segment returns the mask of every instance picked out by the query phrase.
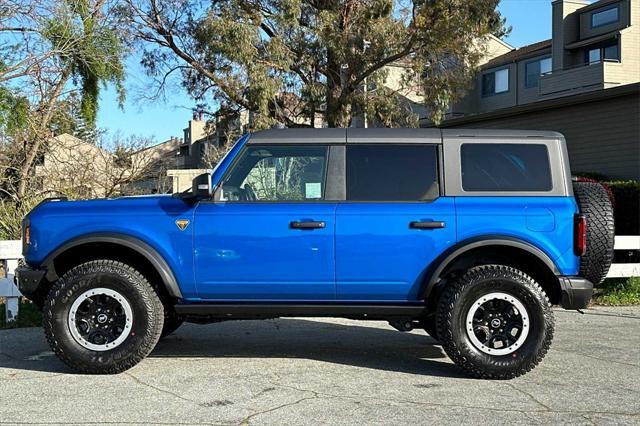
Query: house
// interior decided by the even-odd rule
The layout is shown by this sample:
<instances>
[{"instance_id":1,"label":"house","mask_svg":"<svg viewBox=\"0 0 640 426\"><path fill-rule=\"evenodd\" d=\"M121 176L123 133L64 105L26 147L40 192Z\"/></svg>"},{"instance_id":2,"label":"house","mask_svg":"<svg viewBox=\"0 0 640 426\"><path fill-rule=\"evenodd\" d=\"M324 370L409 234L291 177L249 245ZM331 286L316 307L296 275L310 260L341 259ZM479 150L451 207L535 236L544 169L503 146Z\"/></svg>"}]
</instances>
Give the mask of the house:
<instances>
[{"instance_id":1,"label":"house","mask_svg":"<svg viewBox=\"0 0 640 426\"><path fill-rule=\"evenodd\" d=\"M66 133L51 138L48 142L46 151L37 161L35 168L35 176L43 193L52 196L73 194L83 198L94 198L107 196L107 190L96 176L104 176L113 163L114 159L112 154L95 145Z\"/></svg>"},{"instance_id":2,"label":"house","mask_svg":"<svg viewBox=\"0 0 640 426\"><path fill-rule=\"evenodd\" d=\"M119 194L135 194L163 192L169 192L172 188L170 180L166 178L166 170L176 167L177 155L181 141L174 137L162 143L133 151L134 147L130 147L121 152L108 150L98 145L90 143L69 134L61 134L48 140L46 149L35 165L35 176L43 193L50 196L66 195L83 198L96 198L109 197Z\"/></svg>"},{"instance_id":3,"label":"house","mask_svg":"<svg viewBox=\"0 0 640 426\"><path fill-rule=\"evenodd\" d=\"M563 133L566 138L573 171L596 173L612 178L640 179L640 0L601 0L593 3L583 0L557 0L552 3L552 38L507 52L491 59L482 66L474 83L474 87L463 99L451 106L450 111L440 127L504 128L554 130ZM426 128L434 125L425 119L421 124Z\"/></svg>"}]
</instances>

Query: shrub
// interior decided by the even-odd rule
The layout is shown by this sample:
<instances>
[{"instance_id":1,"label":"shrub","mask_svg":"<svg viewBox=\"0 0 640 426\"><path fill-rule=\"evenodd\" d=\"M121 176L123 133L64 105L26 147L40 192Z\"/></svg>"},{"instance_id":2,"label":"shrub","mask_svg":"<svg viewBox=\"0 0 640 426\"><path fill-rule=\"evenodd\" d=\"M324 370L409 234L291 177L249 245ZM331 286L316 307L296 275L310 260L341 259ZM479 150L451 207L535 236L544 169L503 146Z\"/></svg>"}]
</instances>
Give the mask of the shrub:
<instances>
[{"instance_id":1,"label":"shrub","mask_svg":"<svg viewBox=\"0 0 640 426\"><path fill-rule=\"evenodd\" d=\"M20 204L4 200L0 200L0 240L17 240L21 238L21 222L25 215L36 205L39 200L34 200L30 202L24 202Z\"/></svg>"},{"instance_id":2,"label":"shrub","mask_svg":"<svg viewBox=\"0 0 640 426\"><path fill-rule=\"evenodd\" d=\"M640 304L640 277L633 277L629 278L615 278L607 279L599 286L599 290L592 301L596 304L607 305L636 305Z\"/></svg>"},{"instance_id":3,"label":"shrub","mask_svg":"<svg viewBox=\"0 0 640 426\"><path fill-rule=\"evenodd\" d=\"M640 181L634 180L607 180L605 176L598 173L584 172L576 172L577 180L585 182L597 182L602 184L607 191L614 207L614 217L615 221L616 235L640 235Z\"/></svg>"},{"instance_id":4,"label":"shrub","mask_svg":"<svg viewBox=\"0 0 640 426\"><path fill-rule=\"evenodd\" d=\"M606 183L612 191L615 201L614 216L617 235L640 235L640 181L611 181Z\"/></svg>"}]
</instances>

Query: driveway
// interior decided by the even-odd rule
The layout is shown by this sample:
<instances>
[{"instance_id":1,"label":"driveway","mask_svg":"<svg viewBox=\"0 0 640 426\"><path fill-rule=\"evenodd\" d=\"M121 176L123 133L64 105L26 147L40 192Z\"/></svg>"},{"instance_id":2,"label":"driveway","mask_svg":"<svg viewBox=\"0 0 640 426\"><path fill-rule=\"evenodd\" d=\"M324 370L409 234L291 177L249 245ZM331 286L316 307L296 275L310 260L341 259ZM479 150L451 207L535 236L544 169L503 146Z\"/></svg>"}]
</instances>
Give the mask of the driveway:
<instances>
[{"instance_id":1,"label":"driveway","mask_svg":"<svg viewBox=\"0 0 640 426\"><path fill-rule=\"evenodd\" d=\"M315 319L287 319L260 321L237 321L201 326L188 324L159 344L150 357L128 372L114 376L89 376L73 374L49 351L40 329L0 330L0 422L6 423L229 424L485 424L509 423L640 424L640 308L598 308L583 314L556 310L556 333L552 348L540 366L528 374L512 381L485 381L466 378L448 359L439 346L423 332L399 333L383 322Z\"/></svg>"}]
</instances>

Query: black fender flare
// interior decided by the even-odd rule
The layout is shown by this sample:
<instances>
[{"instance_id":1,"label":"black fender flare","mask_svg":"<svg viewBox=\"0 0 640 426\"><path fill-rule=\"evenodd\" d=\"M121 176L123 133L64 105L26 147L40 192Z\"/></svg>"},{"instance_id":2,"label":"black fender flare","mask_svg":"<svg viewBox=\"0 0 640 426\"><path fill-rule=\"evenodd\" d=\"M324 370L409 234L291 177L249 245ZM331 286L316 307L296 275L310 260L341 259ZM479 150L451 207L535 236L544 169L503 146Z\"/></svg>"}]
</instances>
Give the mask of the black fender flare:
<instances>
[{"instance_id":1,"label":"black fender flare","mask_svg":"<svg viewBox=\"0 0 640 426\"><path fill-rule=\"evenodd\" d=\"M419 299L427 299L440 278L440 274L445 270L448 265L465 252L484 246L503 246L517 248L525 251L539 259L542 262L557 276L561 274L554 261L543 251L532 244L517 238L506 236L485 236L481 237L475 237L459 242L447 250L436 259L428 268L422 286L418 295Z\"/></svg>"},{"instance_id":2,"label":"black fender flare","mask_svg":"<svg viewBox=\"0 0 640 426\"><path fill-rule=\"evenodd\" d=\"M92 233L75 238L61 245L48 255L42 263L47 269L46 279L52 282L59 278L55 270L54 261L59 255L72 248L80 245L92 243L107 243L120 245L126 247L135 251L146 258L156 270L160 276L170 296L182 299L182 293L172 270L163 257L152 246L137 238L126 234L110 233Z\"/></svg>"}]
</instances>

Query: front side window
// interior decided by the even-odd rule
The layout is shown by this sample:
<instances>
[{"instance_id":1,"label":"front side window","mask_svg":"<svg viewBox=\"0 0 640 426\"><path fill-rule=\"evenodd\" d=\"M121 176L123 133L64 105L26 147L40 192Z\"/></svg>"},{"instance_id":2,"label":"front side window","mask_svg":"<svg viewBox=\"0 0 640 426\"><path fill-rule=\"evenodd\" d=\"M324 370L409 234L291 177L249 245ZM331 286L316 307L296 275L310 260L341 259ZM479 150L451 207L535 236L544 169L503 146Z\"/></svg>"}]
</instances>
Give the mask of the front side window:
<instances>
[{"instance_id":1,"label":"front side window","mask_svg":"<svg viewBox=\"0 0 640 426\"><path fill-rule=\"evenodd\" d=\"M525 87L528 88L537 87L540 76L543 74L551 72L551 58L547 57L542 59L536 60L526 63L525 68Z\"/></svg>"},{"instance_id":2,"label":"front side window","mask_svg":"<svg viewBox=\"0 0 640 426\"><path fill-rule=\"evenodd\" d=\"M312 201L322 200L324 196L326 162L328 148L324 146L249 146L223 180L221 199L229 201Z\"/></svg>"},{"instance_id":3,"label":"front side window","mask_svg":"<svg viewBox=\"0 0 640 426\"><path fill-rule=\"evenodd\" d=\"M437 148L432 145L407 145L359 144L347 146L346 151L346 199L352 201L428 201L437 198L439 194L437 156Z\"/></svg>"},{"instance_id":4,"label":"front side window","mask_svg":"<svg viewBox=\"0 0 640 426\"><path fill-rule=\"evenodd\" d=\"M591 27L597 27L602 26L617 22L619 19L619 6L614 6L614 7L592 13L591 18Z\"/></svg>"},{"instance_id":5,"label":"front side window","mask_svg":"<svg viewBox=\"0 0 640 426\"><path fill-rule=\"evenodd\" d=\"M509 72L508 67L494 72L483 74L482 79L482 95L487 96L507 92L509 89Z\"/></svg>"},{"instance_id":6,"label":"front side window","mask_svg":"<svg viewBox=\"0 0 640 426\"><path fill-rule=\"evenodd\" d=\"M462 185L464 191L479 192L501 192L505 191L524 192L530 191L543 192L552 190L552 183L548 151L546 145L540 144L497 144L462 144L461 149Z\"/></svg>"}]
</instances>

